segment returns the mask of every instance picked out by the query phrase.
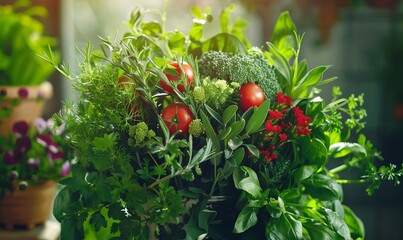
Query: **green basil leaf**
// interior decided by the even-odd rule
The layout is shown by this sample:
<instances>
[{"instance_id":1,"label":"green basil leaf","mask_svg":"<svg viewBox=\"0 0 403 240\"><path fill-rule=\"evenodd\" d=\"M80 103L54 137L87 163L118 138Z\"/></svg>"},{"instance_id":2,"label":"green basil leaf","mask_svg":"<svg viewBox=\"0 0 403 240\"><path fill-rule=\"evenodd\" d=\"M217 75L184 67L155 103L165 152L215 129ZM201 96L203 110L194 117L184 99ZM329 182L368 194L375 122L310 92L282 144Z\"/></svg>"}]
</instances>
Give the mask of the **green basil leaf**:
<instances>
[{"instance_id":1,"label":"green basil leaf","mask_svg":"<svg viewBox=\"0 0 403 240\"><path fill-rule=\"evenodd\" d=\"M184 51L185 42L186 38L183 32L174 32L169 34L168 35L168 45L171 50L171 51L175 51L182 54Z\"/></svg>"},{"instance_id":2,"label":"green basil leaf","mask_svg":"<svg viewBox=\"0 0 403 240\"><path fill-rule=\"evenodd\" d=\"M321 208L320 211L321 212L326 216L327 222L328 222L330 226L332 226L335 231L341 236L345 239L351 239L350 231L347 224L346 223L343 218L338 215L337 213L330 209L326 208Z\"/></svg>"},{"instance_id":3,"label":"green basil leaf","mask_svg":"<svg viewBox=\"0 0 403 240\"><path fill-rule=\"evenodd\" d=\"M343 207L345 214L345 215L344 219L347 224L354 239L359 238L365 238L365 230L364 225L361 219L348 207L344 205Z\"/></svg>"},{"instance_id":4,"label":"green basil leaf","mask_svg":"<svg viewBox=\"0 0 403 240\"><path fill-rule=\"evenodd\" d=\"M341 200L343 196L343 190L340 184L336 183L336 181L332 178L326 175L322 174L316 173L309 178L302 181L301 183L305 186L308 193L312 195L312 197L317 198L320 200L324 201Z\"/></svg>"},{"instance_id":5,"label":"green basil leaf","mask_svg":"<svg viewBox=\"0 0 403 240\"><path fill-rule=\"evenodd\" d=\"M302 228L302 223L289 214L286 213L281 215L281 217L270 222L266 227L266 235L267 239L279 239L283 240L294 239L303 239Z\"/></svg>"},{"instance_id":6,"label":"green basil leaf","mask_svg":"<svg viewBox=\"0 0 403 240\"><path fill-rule=\"evenodd\" d=\"M314 221L308 221L303 224L303 226L309 235L311 240L312 239L331 240L345 240L339 234L327 225L320 222Z\"/></svg>"},{"instance_id":7,"label":"green basil leaf","mask_svg":"<svg viewBox=\"0 0 403 240\"><path fill-rule=\"evenodd\" d=\"M258 221L257 217L257 213L258 209L250 207L244 207L241 211L236 220L233 231L235 233L241 233L247 230L251 227L255 225L256 225L257 221Z\"/></svg>"},{"instance_id":8,"label":"green basil leaf","mask_svg":"<svg viewBox=\"0 0 403 240\"><path fill-rule=\"evenodd\" d=\"M329 147L330 155L335 158L340 158L353 153L361 154L365 156L367 155L365 147L357 143L343 142L339 142L333 144Z\"/></svg>"},{"instance_id":9,"label":"green basil leaf","mask_svg":"<svg viewBox=\"0 0 403 240\"><path fill-rule=\"evenodd\" d=\"M305 137L304 139L302 151L302 155L307 159L308 164L313 165L317 165L318 167L319 168L323 166L327 163L328 159L328 150L325 144L320 139L316 138L310 139L310 137Z\"/></svg>"},{"instance_id":10,"label":"green basil leaf","mask_svg":"<svg viewBox=\"0 0 403 240\"><path fill-rule=\"evenodd\" d=\"M260 127L262 126L266 119L269 111L270 105L270 100L268 99L266 99L254 112L246 124L245 130L247 134L249 134L257 132Z\"/></svg>"},{"instance_id":11,"label":"green basil leaf","mask_svg":"<svg viewBox=\"0 0 403 240\"><path fill-rule=\"evenodd\" d=\"M299 183L299 182L308 178L314 174L317 170L319 168L315 165L305 165L295 170L291 173L293 181L294 184Z\"/></svg>"},{"instance_id":12,"label":"green basil leaf","mask_svg":"<svg viewBox=\"0 0 403 240\"><path fill-rule=\"evenodd\" d=\"M155 37L159 36L162 32L162 28L160 24L157 22L153 21L153 22L142 23L141 26L141 28L146 35Z\"/></svg>"},{"instance_id":13,"label":"green basil leaf","mask_svg":"<svg viewBox=\"0 0 403 240\"><path fill-rule=\"evenodd\" d=\"M280 197L286 202L292 202L297 199L301 196L301 194L298 188L290 188L288 189L287 189L282 192L281 191Z\"/></svg>"},{"instance_id":14,"label":"green basil leaf","mask_svg":"<svg viewBox=\"0 0 403 240\"><path fill-rule=\"evenodd\" d=\"M261 195L262 191L257 175L252 169L246 166L241 166L243 167L239 167L234 170L233 178L234 182L236 188L239 189L243 190L252 195L252 196L256 198Z\"/></svg>"}]
</instances>

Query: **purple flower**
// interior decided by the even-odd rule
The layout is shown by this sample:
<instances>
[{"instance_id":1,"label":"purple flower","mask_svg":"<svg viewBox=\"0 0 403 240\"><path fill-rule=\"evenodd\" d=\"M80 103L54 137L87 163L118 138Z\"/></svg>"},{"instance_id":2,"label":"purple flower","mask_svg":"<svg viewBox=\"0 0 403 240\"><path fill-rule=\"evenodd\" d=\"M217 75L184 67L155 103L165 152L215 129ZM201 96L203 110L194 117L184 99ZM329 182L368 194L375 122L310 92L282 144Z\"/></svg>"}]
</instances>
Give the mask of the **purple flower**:
<instances>
[{"instance_id":1,"label":"purple flower","mask_svg":"<svg viewBox=\"0 0 403 240\"><path fill-rule=\"evenodd\" d=\"M63 160L64 158L64 153L60 151L55 151L57 152L51 151L49 148L48 150L48 158L53 161L59 160Z\"/></svg>"},{"instance_id":2,"label":"purple flower","mask_svg":"<svg viewBox=\"0 0 403 240\"><path fill-rule=\"evenodd\" d=\"M21 159L21 155L17 153L15 153L12 151L8 151L6 152L5 152L3 156L3 160L4 164L9 165L14 165L18 163Z\"/></svg>"},{"instance_id":3,"label":"purple flower","mask_svg":"<svg viewBox=\"0 0 403 240\"><path fill-rule=\"evenodd\" d=\"M29 94L29 92L27 88L20 88L18 91L18 93L19 97L23 98L27 98Z\"/></svg>"},{"instance_id":4,"label":"purple flower","mask_svg":"<svg viewBox=\"0 0 403 240\"><path fill-rule=\"evenodd\" d=\"M51 136L52 135L43 134L45 135L39 135L36 137L36 141L43 146L46 147L53 145L55 145L55 144Z\"/></svg>"},{"instance_id":5,"label":"purple flower","mask_svg":"<svg viewBox=\"0 0 403 240\"><path fill-rule=\"evenodd\" d=\"M70 170L71 165L69 161L66 161L62 166L61 170L61 174L63 177L69 174L71 170L71 168Z\"/></svg>"},{"instance_id":6,"label":"purple flower","mask_svg":"<svg viewBox=\"0 0 403 240\"><path fill-rule=\"evenodd\" d=\"M27 161L29 167L31 167L33 169L38 170L39 168L39 160L31 158Z\"/></svg>"},{"instance_id":7,"label":"purple flower","mask_svg":"<svg viewBox=\"0 0 403 240\"><path fill-rule=\"evenodd\" d=\"M34 125L35 127L38 132L38 133L42 133L47 130L47 122L42 118L37 118L36 120L35 118Z\"/></svg>"},{"instance_id":8,"label":"purple flower","mask_svg":"<svg viewBox=\"0 0 403 240\"><path fill-rule=\"evenodd\" d=\"M29 126L27 122L23 121L18 121L14 123L12 129L15 136L19 137L23 136L27 136L29 128Z\"/></svg>"},{"instance_id":9,"label":"purple flower","mask_svg":"<svg viewBox=\"0 0 403 240\"><path fill-rule=\"evenodd\" d=\"M30 140L29 137L24 136L16 140L17 151L22 152L20 153L25 153L31 149L32 145Z\"/></svg>"}]
</instances>

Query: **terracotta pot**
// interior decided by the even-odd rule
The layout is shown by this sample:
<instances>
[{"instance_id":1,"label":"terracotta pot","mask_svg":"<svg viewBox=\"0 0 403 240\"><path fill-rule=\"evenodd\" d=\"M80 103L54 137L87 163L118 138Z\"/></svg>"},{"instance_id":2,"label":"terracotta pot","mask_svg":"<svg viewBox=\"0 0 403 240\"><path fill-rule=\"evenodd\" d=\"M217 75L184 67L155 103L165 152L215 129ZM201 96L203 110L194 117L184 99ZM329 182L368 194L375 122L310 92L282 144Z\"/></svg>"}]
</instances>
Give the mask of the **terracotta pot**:
<instances>
[{"instance_id":1,"label":"terracotta pot","mask_svg":"<svg viewBox=\"0 0 403 240\"><path fill-rule=\"evenodd\" d=\"M51 98L53 93L53 87L49 82L45 82L39 86L0 86L0 109L6 109L10 110L10 116L6 118L0 119L0 136L6 136L11 133L13 124L17 121L23 120L29 123L31 123L37 118L42 116L44 107L45 101Z\"/></svg>"},{"instance_id":2,"label":"terracotta pot","mask_svg":"<svg viewBox=\"0 0 403 240\"><path fill-rule=\"evenodd\" d=\"M53 181L46 181L39 185L31 185L24 191L14 190L16 191L10 192L6 191L4 197L0 201L0 224L11 230L16 227L24 227L28 229L33 229L37 225L44 224L49 217L56 190L57 183Z\"/></svg>"}]
</instances>

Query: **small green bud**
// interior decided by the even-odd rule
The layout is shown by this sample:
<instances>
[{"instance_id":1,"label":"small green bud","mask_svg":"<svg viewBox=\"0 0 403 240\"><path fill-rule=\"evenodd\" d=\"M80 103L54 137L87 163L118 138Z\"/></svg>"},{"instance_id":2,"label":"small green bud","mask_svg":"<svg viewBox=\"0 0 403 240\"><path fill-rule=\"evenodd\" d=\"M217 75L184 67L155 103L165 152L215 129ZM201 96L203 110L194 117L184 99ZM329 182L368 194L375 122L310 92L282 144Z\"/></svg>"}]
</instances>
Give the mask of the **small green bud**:
<instances>
[{"instance_id":1,"label":"small green bud","mask_svg":"<svg viewBox=\"0 0 403 240\"><path fill-rule=\"evenodd\" d=\"M18 190L23 191L25 191L28 187L28 183L25 181L21 181L18 186Z\"/></svg>"},{"instance_id":2,"label":"small green bud","mask_svg":"<svg viewBox=\"0 0 403 240\"><path fill-rule=\"evenodd\" d=\"M196 86L193 91L193 97L196 103L205 103L207 99L206 98L205 92L203 87L197 86Z\"/></svg>"},{"instance_id":3,"label":"small green bud","mask_svg":"<svg viewBox=\"0 0 403 240\"><path fill-rule=\"evenodd\" d=\"M198 137L203 133L204 129L203 125L200 119L194 119L189 125L189 133L196 137Z\"/></svg>"}]
</instances>

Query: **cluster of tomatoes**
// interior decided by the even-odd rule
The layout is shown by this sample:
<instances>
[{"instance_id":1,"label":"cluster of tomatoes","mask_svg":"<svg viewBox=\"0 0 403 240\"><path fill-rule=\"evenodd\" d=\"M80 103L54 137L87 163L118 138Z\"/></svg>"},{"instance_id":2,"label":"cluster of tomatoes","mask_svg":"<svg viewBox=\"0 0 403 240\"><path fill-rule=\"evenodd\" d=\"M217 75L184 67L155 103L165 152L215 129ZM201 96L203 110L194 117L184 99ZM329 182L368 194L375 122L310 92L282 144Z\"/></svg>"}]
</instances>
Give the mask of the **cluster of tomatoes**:
<instances>
[{"instance_id":1,"label":"cluster of tomatoes","mask_svg":"<svg viewBox=\"0 0 403 240\"><path fill-rule=\"evenodd\" d=\"M189 126L194 118L191 109L187 105L180 103L171 103L164 108L161 113L162 118L170 133L173 134L177 132L181 135L189 134ZM249 82L241 86L239 91L240 95L240 107L243 112L250 108L255 106L258 107L264 102L265 98L263 90L255 83ZM169 63L173 67L177 74L173 75L166 73L165 74L168 80L172 82L180 80L183 75L186 77L186 83L192 86L194 82L194 75L192 67L187 63L185 62L180 65L177 61ZM163 80L159 81L160 86L167 94L176 94L172 87ZM184 92L185 88L184 84L177 84L176 86L178 91Z\"/></svg>"}]
</instances>

